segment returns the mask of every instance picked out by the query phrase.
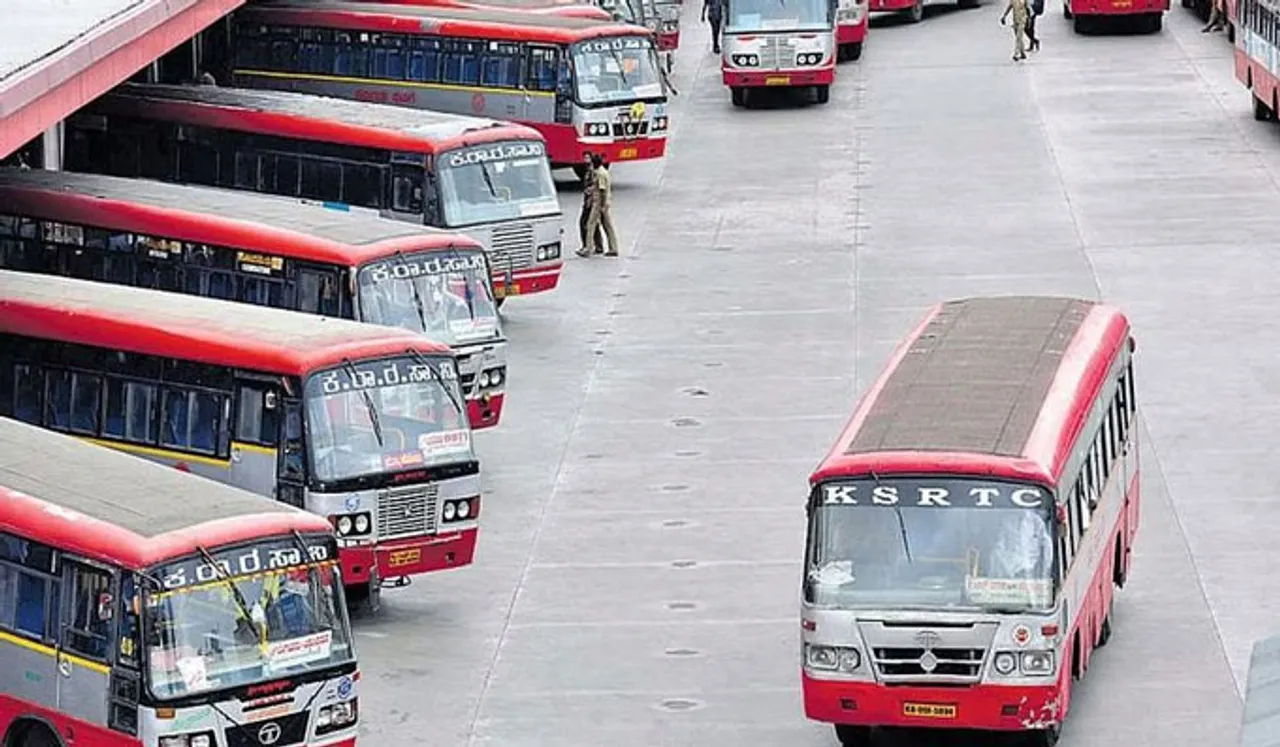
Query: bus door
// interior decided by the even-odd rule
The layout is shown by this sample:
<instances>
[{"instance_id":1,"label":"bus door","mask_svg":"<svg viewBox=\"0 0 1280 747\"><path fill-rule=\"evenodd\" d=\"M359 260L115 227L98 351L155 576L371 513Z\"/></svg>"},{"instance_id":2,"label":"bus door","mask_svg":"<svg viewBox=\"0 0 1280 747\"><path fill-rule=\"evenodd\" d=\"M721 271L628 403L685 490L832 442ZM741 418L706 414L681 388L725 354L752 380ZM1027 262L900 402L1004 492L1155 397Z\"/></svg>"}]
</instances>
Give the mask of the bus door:
<instances>
[{"instance_id":1,"label":"bus door","mask_svg":"<svg viewBox=\"0 0 1280 747\"><path fill-rule=\"evenodd\" d=\"M283 401L280 444L278 449L277 482L275 490L275 499L301 509L305 509L306 464L303 424L303 406L300 399L286 397Z\"/></svg>"},{"instance_id":2,"label":"bus door","mask_svg":"<svg viewBox=\"0 0 1280 747\"><path fill-rule=\"evenodd\" d=\"M262 496L272 495L276 485L280 417L281 413L279 383L276 378L237 371L235 399L235 430L231 448L231 483L237 487Z\"/></svg>"},{"instance_id":3,"label":"bus door","mask_svg":"<svg viewBox=\"0 0 1280 747\"><path fill-rule=\"evenodd\" d=\"M540 94L536 96L525 94L524 99L524 121L533 122L559 122L559 107L558 82L561 51L557 46L549 45L528 44L526 48L526 74L524 82L525 89Z\"/></svg>"},{"instance_id":4,"label":"bus door","mask_svg":"<svg viewBox=\"0 0 1280 747\"><path fill-rule=\"evenodd\" d=\"M555 123L573 125L574 94L574 73L569 53L567 48L558 48L559 60L557 68L555 113ZM581 157L575 155L573 165L577 164Z\"/></svg>"},{"instance_id":5,"label":"bus door","mask_svg":"<svg viewBox=\"0 0 1280 747\"><path fill-rule=\"evenodd\" d=\"M130 573L122 573L120 577L120 591L115 613L118 621L116 630L115 663L111 674L108 708L108 726L113 730L137 736L138 732L138 706L142 690L140 669L141 659L140 621L142 612L142 585L138 577Z\"/></svg>"},{"instance_id":6,"label":"bus door","mask_svg":"<svg viewBox=\"0 0 1280 747\"><path fill-rule=\"evenodd\" d=\"M110 665L114 647L112 634L115 607L113 574L104 568L83 561L67 559L64 555L61 570L62 584L61 627L57 660L58 671L57 684L58 710L72 718L95 724L107 724Z\"/></svg>"}]
</instances>

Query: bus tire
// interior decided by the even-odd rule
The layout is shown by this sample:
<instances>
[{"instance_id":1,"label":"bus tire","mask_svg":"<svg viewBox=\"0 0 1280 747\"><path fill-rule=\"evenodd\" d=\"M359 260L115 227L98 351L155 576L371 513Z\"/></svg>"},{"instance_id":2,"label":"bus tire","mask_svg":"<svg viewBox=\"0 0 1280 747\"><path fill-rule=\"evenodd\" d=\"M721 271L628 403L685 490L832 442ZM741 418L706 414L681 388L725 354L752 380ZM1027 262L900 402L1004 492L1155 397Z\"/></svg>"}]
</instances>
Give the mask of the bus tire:
<instances>
[{"instance_id":1,"label":"bus tire","mask_svg":"<svg viewBox=\"0 0 1280 747\"><path fill-rule=\"evenodd\" d=\"M1255 93L1253 100L1254 108L1253 106L1255 120L1260 121L1271 121L1275 116L1274 110L1266 103L1261 100Z\"/></svg>"},{"instance_id":2,"label":"bus tire","mask_svg":"<svg viewBox=\"0 0 1280 747\"><path fill-rule=\"evenodd\" d=\"M1127 579L1125 565L1125 557L1122 538L1117 537L1115 552L1113 576L1113 583L1117 587L1122 589Z\"/></svg>"},{"instance_id":3,"label":"bus tire","mask_svg":"<svg viewBox=\"0 0 1280 747\"><path fill-rule=\"evenodd\" d=\"M1112 622L1111 622L1114 599L1110 605L1100 626L1096 648L1102 648L1108 643L1112 635Z\"/></svg>"},{"instance_id":4,"label":"bus tire","mask_svg":"<svg viewBox=\"0 0 1280 747\"><path fill-rule=\"evenodd\" d=\"M1061 726L1056 724L1045 728L1035 730L1027 734L1027 743L1035 747L1055 747L1059 742L1061 731Z\"/></svg>"},{"instance_id":5,"label":"bus tire","mask_svg":"<svg viewBox=\"0 0 1280 747\"><path fill-rule=\"evenodd\" d=\"M863 47L863 42L855 42L843 46L842 51L844 54L844 59L850 61L855 61L861 58Z\"/></svg>"},{"instance_id":6,"label":"bus tire","mask_svg":"<svg viewBox=\"0 0 1280 747\"><path fill-rule=\"evenodd\" d=\"M59 736L44 722L31 719L22 719L15 722L3 743L5 747L62 747L62 742Z\"/></svg>"},{"instance_id":7,"label":"bus tire","mask_svg":"<svg viewBox=\"0 0 1280 747\"><path fill-rule=\"evenodd\" d=\"M1088 18L1077 15L1073 17L1073 29L1076 34L1086 34L1089 28Z\"/></svg>"},{"instance_id":8,"label":"bus tire","mask_svg":"<svg viewBox=\"0 0 1280 747\"><path fill-rule=\"evenodd\" d=\"M732 102L735 107L743 107L746 105L747 97L747 92L745 88L741 87L731 87L731 98Z\"/></svg>"},{"instance_id":9,"label":"bus tire","mask_svg":"<svg viewBox=\"0 0 1280 747\"><path fill-rule=\"evenodd\" d=\"M843 747L868 747L871 743L871 727L867 726L836 724L835 729L837 739Z\"/></svg>"},{"instance_id":10,"label":"bus tire","mask_svg":"<svg viewBox=\"0 0 1280 747\"><path fill-rule=\"evenodd\" d=\"M1163 22L1163 13L1159 12L1147 14L1146 22L1146 26L1148 33L1158 33L1162 30Z\"/></svg>"},{"instance_id":11,"label":"bus tire","mask_svg":"<svg viewBox=\"0 0 1280 747\"><path fill-rule=\"evenodd\" d=\"M830 86L825 84L821 85L815 86L815 93L817 104L824 104L828 103L830 96Z\"/></svg>"},{"instance_id":12,"label":"bus tire","mask_svg":"<svg viewBox=\"0 0 1280 747\"><path fill-rule=\"evenodd\" d=\"M1064 19L1071 20L1073 17L1069 4L1064 2L1062 9Z\"/></svg>"},{"instance_id":13,"label":"bus tire","mask_svg":"<svg viewBox=\"0 0 1280 747\"><path fill-rule=\"evenodd\" d=\"M373 583L367 583L348 587L345 590L349 606L362 616L370 616L376 614L380 608L381 590L380 586Z\"/></svg>"},{"instance_id":14,"label":"bus tire","mask_svg":"<svg viewBox=\"0 0 1280 747\"><path fill-rule=\"evenodd\" d=\"M924 16L924 0L916 0L915 4L910 7L906 12L907 21L912 24L918 23L922 21Z\"/></svg>"},{"instance_id":15,"label":"bus tire","mask_svg":"<svg viewBox=\"0 0 1280 747\"><path fill-rule=\"evenodd\" d=\"M1228 42L1234 44L1236 36L1235 27L1233 23L1228 22L1226 25L1226 35Z\"/></svg>"}]
</instances>

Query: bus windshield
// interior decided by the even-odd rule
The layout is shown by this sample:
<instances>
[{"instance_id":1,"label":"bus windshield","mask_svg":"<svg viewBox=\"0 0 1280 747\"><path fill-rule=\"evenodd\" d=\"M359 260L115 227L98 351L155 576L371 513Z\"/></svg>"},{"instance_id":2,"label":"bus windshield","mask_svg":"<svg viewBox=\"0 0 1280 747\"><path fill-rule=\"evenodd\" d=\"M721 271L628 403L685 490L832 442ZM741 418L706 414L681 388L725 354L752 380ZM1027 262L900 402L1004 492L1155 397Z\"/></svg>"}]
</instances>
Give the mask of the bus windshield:
<instances>
[{"instance_id":1,"label":"bus windshield","mask_svg":"<svg viewBox=\"0 0 1280 747\"><path fill-rule=\"evenodd\" d=\"M452 359L437 354L350 363L312 375L306 385L307 431L315 479L333 481L452 462L474 459L466 412Z\"/></svg>"},{"instance_id":2,"label":"bus windshield","mask_svg":"<svg viewBox=\"0 0 1280 747\"><path fill-rule=\"evenodd\" d=\"M361 320L367 323L400 327L424 334L433 340L454 346L501 337L501 332L496 305L491 291L489 270L483 250L463 251L454 250L401 255L367 265L357 274Z\"/></svg>"},{"instance_id":3,"label":"bus windshield","mask_svg":"<svg viewBox=\"0 0 1280 747\"><path fill-rule=\"evenodd\" d=\"M578 101L585 105L631 102L635 100L665 96L655 51L649 37L628 36L588 40L572 46Z\"/></svg>"},{"instance_id":4,"label":"bus windshield","mask_svg":"<svg viewBox=\"0 0 1280 747\"><path fill-rule=\"evenodd\" d=\"M148 684L156 699L166 700L292 676L353 662L354 654L340 578L332 561L306 566L297 548L285 541L273 546L238 547L232 560L223 553L216 557L220 571L199 556L163 569L160 575L171 588L147 591L145 620ZM226 569L246 566L241 560L251 554L258 568L272 568L247 574L229 574ZM275 567L283 557L290 567ZM175 583L175 571L183 577Z\"/></svg>"},{"instance_id":5,"label":"bus windshield","mask_svg":"<svg viewBox=\"0 0 1280 747\"><path fill-rule=\"evenodd\" d=\"M610 13L615 19L627 24L638 25L644 25L645 18L643 13L638 14L632 0L597 0L598 6Z\"/></svg>"},{"instance_id":6,"label":"bus windshield","mask_svg":"<svg viewBox=\"0 0 1280 747\"><path fill-rule=\"evenodd\" d=\"M725 30L731 32L745 32L811 30L829 29L833 23L831 3L827 0L729 0L728 15Z\"/></svg>"},{"instance_id":7,"label":"bus windshield","mask_svg":"<svg viewBox=\"0 0 1280 747\"><path fill-rule=\"evenodd\" d=\"M446 153L437 159L442 210L445 226L457 228L514 219L554 215L561 211L543 142L529 141L495 144L469 148Z\"/></svg>"},{"instance_id":8,"label":"bus windshield","mask_svg":"<svg viewBox=\"0 0 1280 747\"><path fill-rule=\"evenodd\" d=\"M841 608L990 609L1005 611L1042 610L1053 605L1054 534L1051 522L1053 499L1046 489L1028 484L948 477L846 481L821 485L810 519L806 597L816 604Z\"/></svg>"}]
</instances>

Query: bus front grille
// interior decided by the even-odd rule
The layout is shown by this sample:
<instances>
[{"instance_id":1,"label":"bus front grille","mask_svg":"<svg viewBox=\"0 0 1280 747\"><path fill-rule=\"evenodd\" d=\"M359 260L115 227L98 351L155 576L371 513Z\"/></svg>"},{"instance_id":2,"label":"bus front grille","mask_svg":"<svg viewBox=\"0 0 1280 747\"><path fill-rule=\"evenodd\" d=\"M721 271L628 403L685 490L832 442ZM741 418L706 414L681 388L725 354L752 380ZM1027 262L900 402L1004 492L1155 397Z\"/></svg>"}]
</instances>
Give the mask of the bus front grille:
<instances>
[{"instance_id":1,"label":"bus front grille","mask_svg":"<svg viewBox=\"0 0 1280 747\"><path fill-rule=\"evenodd\" d=\"M795 53L794 47L790 40L781 36L765 36L760 54L760 67L767 70L794 67Z\"/></svg>"},{"instance_id":2,"label":"bus front grille","mask_svg":"<svg viewBox=\"0 0 1280 747\"><path fill-rule=\"evenodd\" d=\"M434 533L439 487L435 484L387 488L379 491L377 506L377 533L379 541Z\"/></svg>"},{"instance_id":3,"label":"bus front grille","mask_svg":"<svg viewBox=\"0 0 1280 747\"><path fill-rule=\"evenodd\" d=\"M307 740L308 713L302 712L271 720L253 722L251 727L235 727L227 729L224 734L228 747L260 747L262 741L258 735L264 732L270 725L274 725L275 738L271 743L273 747L286 747L305 744Z\"/></svg>"},{"instance_id":4,"label":"bus front grille","mask_svg":"<svg viewBox=\"0 0 1280 747\"><path fill-rule=\"evenodd\" d=\"M878 671L888 681L907 677L915 682L933 678L945 678L951 680L976 680L980 677L985 651L979 648L886 648L872 648L873 658Z\"/></svg>"},{"instance_id":5,"label":"bus front grille","mask_svg":"<svg viewBox=\"0 0 1280 747\"><path fill-rule=\"evenodd\" d=\"M490 249L492 266L495 273L502 273L530 268L534 263L534 226L530 223L514 223L496 227L493 232Z\"/></svg>"}]
</instances>

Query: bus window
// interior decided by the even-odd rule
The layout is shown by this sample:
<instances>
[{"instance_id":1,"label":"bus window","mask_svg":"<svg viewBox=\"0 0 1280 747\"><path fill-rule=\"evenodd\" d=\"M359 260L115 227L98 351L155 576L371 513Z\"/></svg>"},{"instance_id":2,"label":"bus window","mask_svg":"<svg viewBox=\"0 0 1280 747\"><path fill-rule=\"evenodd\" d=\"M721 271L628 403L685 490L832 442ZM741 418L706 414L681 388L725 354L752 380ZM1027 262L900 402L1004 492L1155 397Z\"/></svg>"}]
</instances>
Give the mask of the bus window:
<instances>
[{"instance_id":1,"label":"bus window","mask_svg":"<svg viewBox=\"0 0 1280 747\"><path fill-rule=\"evenodd\" d=\"M96 435L99 429L101 379L95 376L62 370L52 370L47 373L46 384L46 425L53 429Z\"/></svg>"},{"instance_id":2,"label":"bus window","mask_svg":"<svg viewBox=\"0 0 1280 747\"><path fill-rule=\"evenodd\" d=\"M279 420L276 392L268 385L255 383L240 385L237 397L236 439L241 442L269 446L276 446L278 440Z\"/></svg>"},{"instance_id":3,"label":"bus window","mask_svg":"<svg viewBox=\"0 0 1280 747\"><path fill-rule=\"evenodd\" d=\"M348 204L370 208L382 208L382 190L383 176L382 169L374 165L358 163L348 163L341 166L342 174L342 192L341 199Z\"/></svg>"},{"instance_id":4,"label":"bus window","mask_svg":"<svg viewBox=\"0 0 1280 747\"><path fill-rule=\"evenodd\" d=\"M283 296L284 286L282 279L243 275L239 278L240 284L240 291L238 296L240 301L257 305L278 308L284 308Z\"/></svg>"},{"instance_id":5,"label":"bus window","mask_svg":"<svg viewBox=\"0 0 1280 747\"><path fill-rule=\"evenodd\" d=\"M338 201L342 199L341 183L342 175L342 169L338 164L313 158L301 158L301 185L300 196L317 200Z\"/></svg>"},{"instance_id":6,"label":"bus window","mask_svg":"<svg viewBox=\"0 0 1280 747\"><path fill-rule=\"evenodd\" d=\"M409 61L409 79L416 82L438 82L440 77L442 50L441 40L437 38L419 38L410 40L412 45Z\"/></svg>"},{"instance_id":7,"label":"bus window","mask_svg":"<svg viewBox=\"0 0 1280 747\"><path fill-rule=\"evenodd\" d=\"M156 386L149 384L110 377L107 383L107 396L106 419L103 431L104 435L133 443L156 444L156 436L154 432L154 414L157 401Z\"/></svg>"},{"instance_id":8,"label":"bus window","mask_svg":"<svg viewBox=\"0 0 1280 747\"><path fill-rule=\"evenodd\" d=\"M111 574L98 569L72 562L65 565L70 592L69 596L70 608L62 646L75 653L98 660L107 660L109 631L113 613L114 601L111 594Z\"/></svg>"},{"instance_id":9,"label":"bus window","mask_svg":"<svg viewBox=\"0 0 1280 747\"><path fill-rule=\"evenodd\" d=\"M555 91L558 66L558 49L548 47L530 47L528 51L528 62L527 66L528 74L527 87L532 90L539 91Z\"/></svg>"},{"instance_id":10,"label":"bus window","mask_svg":"<svg viewBox=\"0 0 1280 747\"><path fill-rule=\"evenodd\" d=\"M517 45L498 44L493 46L483 58L481 78L481 85L490 87L503 88L516 88L520 87L521 60L519 55L520 49Z\"/></svg>"},{"instance_id":11,"label":"bus window","mask_svg":"<svg viewBox=\"0 0 1280 747\"><path fill-rule=\"evenodd\" d=\"M15 366L13 395L14 399L13 418L35 425L41 425L41 417L44 389L43 372L37 367L26 363Z\"/></svg>"},{"instance_id":12,"label":"bus window","mask_svg":"<svg viewBox=\"0 0 1280 747\"><path fill-rule=\"evenodd\" d=\"M139 639L141 599L136 578L131 574L124 574L121 584L120 623L117 650L117 657L120 664L136 669L139 664L138 654L140 645Z\"/></svg>"},{"instance_id":13,"label":"bus window","mask_svg":"<svg viewBox=\"0 0 1280 747\"><path fill-rule=\"evenodd\" d=\"M161 436L161 445L177 449L212 454L219 453L219 436L221 428L222 396L204 391L170 386L164 388Z\"/></svg>"},{"instance_id":14,"label":"bus window","mask_svg":"<svg viewBox=\"0 0 1280 747\"><path fill-rule=\"evenodd\" d=\"M338 282L333 272L329 272L303 268L298 271L298 286L297 293L299 310L310 313L316 313L326 316L338 316L341 310L339 301Z\"/></svg>"}]
</instances>

